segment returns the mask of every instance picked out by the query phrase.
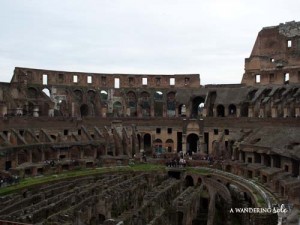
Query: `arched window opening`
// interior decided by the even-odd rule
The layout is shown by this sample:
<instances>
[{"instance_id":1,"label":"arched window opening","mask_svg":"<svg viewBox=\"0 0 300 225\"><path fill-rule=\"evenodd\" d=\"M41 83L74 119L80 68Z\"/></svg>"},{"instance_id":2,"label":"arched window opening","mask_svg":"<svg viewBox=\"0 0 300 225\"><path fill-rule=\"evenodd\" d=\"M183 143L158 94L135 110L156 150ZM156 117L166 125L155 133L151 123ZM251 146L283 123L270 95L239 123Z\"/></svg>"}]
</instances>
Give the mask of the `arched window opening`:
<instances>
[{"instance_id":1,"label":"arched window opening","mask_svg":"<svg viewBox=\"0 0 300 225\"><path fill-rule=\"evenodd\" d=\"M225 116L225 112L224 107L223 105L218 105L217 108L217 117L224 117Z\"/></svg>"},{"instance_id":2,"label":"arched window opening","mask_svg":"<svg viewBox=\"0 0 300 225\"><path fill-rule=\"evenodd\" d=\"M103 90L101 90L100 93L100 99L104 101L108 99L108 95L107 91Z\"/></svg>"},{"instance_id":3,"label":"arched window opening","mask_svg":"<svg viewBox=\"0 0 300 225\"><path fill-rule=\"evenodd\" d=\"M205 99L203 97L197 96L199 97L195 97L192 102L192 112L191 117L194 118L198 118L196 117L201 116L203 107L204 107L204 105ZM202 108L200 108L200 105L203 106ZM201 111L199 110L201 109Z\"/></svg>"},{"instance_id":4,"label":"arched window opening","mask_svg":"<svg viewBox=\"0 0 300 225\"><path fill-rule=\"evenodd\" d=\"M94 90L90 90L87 92L88 102L95 103L96 93Z\"/></svg>"},{"instance_id":5,"label":"arched window opening","mask_svg":"<svg viewBox=\"0 0 300 225\"><path fill-rule=\"evenodd\" d=\"M236 116L236 106L234 104L230 104L228 108L229 114L231 116Z\"/></svg>"},{"instance_id":6,"label":"arched window opening","mask_svg":"<svg viewBox=\"0 0 300 225\"><path fill-rule=\"evenodd\" d=\"M83 94L81 90L76 90L74 91L75 99L77 102L82 102L83 98Z\"/></svg>"},{"instance_id":7,"label":"arched window opening","mask_svg":"<svg viewBox=\"0 0 300 225\"><path fill-rule=\"evenodd\" d=\"M31 98L37 98L38 97L38 93L36 89L32 87L30 87L29 86L28 90L27 94L28 92L28 97Z\"/></svg>"},{"instance_id":8,"label":"arched window opening","mask_svg":"<svg viewBox=\"0 0 300 225\"><path fill-rule=\"evenodd\" d=\"M156 91L154 95L154 100L163 100L163 93L160 91Z\"/></svg>"}]
</instances>

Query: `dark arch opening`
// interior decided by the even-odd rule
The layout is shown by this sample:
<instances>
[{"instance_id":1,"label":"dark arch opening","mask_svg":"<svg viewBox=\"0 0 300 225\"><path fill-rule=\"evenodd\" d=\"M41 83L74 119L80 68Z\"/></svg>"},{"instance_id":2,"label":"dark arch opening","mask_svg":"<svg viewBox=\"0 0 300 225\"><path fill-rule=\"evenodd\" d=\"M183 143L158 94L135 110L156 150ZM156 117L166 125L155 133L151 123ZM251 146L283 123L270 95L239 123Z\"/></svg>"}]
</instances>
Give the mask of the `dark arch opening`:
<instances>
[{"instance_id":1,"label":"dark arch opening","mask_svg":"<svg viewBox=\"0 0 300 225\"><path fill-rule=\"evenodd\" d=\"M236 106L234 104L230 104L228 108L229 114L229 115L234 116L236 115Z\"/></svg>"},{"instance_id":2,"label":"dark arch opening","mask_svg":"<svg viewBox=\"0 0 300 225\"><path fill-rule=\"evenodd\" d=\"M217 117L224 117L225 115L225 110L223 105L218 105L217 108Z\"/></svg>"},{"instance_id":3,"label":"dark arch opening","mask_svg":"<svg viewBox=\"0 0 300 225\"><path fill-rule=\"evenodd\" d=\"M144 148L145 152L147 152L151 151L151 135L148 133L144 135Z\"/></svg>"},{"instance_id":4,"label":"dark arch opening","mask_svg":"<svg viewBox=\"0 0 300 225\"><path fill-rule=\"evenodd\" d=\"M82 117L88 116L89 110L88 105L84 104L80 107L81 118Z\"/></svg>"},{"instance_id":5,"label":"dark arch opening","mask_svg":"<svg viewBox=\"0 0 300 225\"><path fill-rule=\"evenodd\" d=\"M98 214L98 216L99 224L103 224L106 218L105 217L103 214Z\"/></svg>"},{"instance_id":6,"label":"dark arch opening","mask_svg":"<svg viewBox=\"0 0 300 225\"><path fill-rule=\"evenodd\" d=\"M198 144L198 142L199 138L197 134L191 133L193 134L189 134L187 137L187 151L191 156L192 152L197 152Z\"/></svg>"},{"instance_id":7,"label":"dark arch opening","mask_svg":"<svg viewBox=\"0 0 300 225\"><path fill-rule=\"evenodd\" d=\"M202 180L200 176L197 180L197 184L199 187L202 183Z\"/></svg>"},{"instance_id":8,"label":"dark arch opening","mask_svg":"<svg viewBox=\"0 0 300 225\"><path fill-rule=\"evenodd\" d=\"M178 211L177 214L177 225L183 225L183 215L184 217L183 212Z\"/></svg>"},{"instance_id":9,"label":"dark arch opening","mask_svg":"<svg viewBox=\"0 0 300 225\"><path fill-rule=\"evenodd\" d=\"M195 97L192 102L192 112L191 117L194 118L198 117L201 113L200 110L204 107L200 107L200 104L205 102L205 99L203 97L197 96L199 97Z\"/></svg>"},{"instance_id":10,"label":"dark arch opening","mask_svg":"<svg viewBox=\"0 0 300 225\"><path fill-rule=\"evenodd\" d=\"M185 186L187 187L194 186L194 183L193 179L189 174L187 177L186 175L185 182Z\"/></svg>"}]
</instances>

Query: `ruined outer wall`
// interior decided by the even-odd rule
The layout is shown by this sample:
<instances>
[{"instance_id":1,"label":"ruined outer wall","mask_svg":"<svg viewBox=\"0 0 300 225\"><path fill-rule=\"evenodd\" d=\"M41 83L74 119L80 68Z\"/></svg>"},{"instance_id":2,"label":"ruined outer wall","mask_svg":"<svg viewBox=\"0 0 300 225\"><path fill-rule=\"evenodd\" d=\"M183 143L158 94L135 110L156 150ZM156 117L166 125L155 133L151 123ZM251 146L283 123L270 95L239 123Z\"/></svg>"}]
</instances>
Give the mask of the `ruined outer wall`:
<instances>
[{"instance_id":1,"label":"ruined outer wall","mask_svg":"<svg viewBox=\"0 0 300 225\"><path fill-rule=\"evenodd\" d=\"M200 87L200 74L183 74L164 75L156 74L158 75L145 74L141 75L135 74L118 74L96 73L71 72L63 71L59 71L36 69L15 67L14 75L11 82L14 83L25 83L29 85L53 85L76 86L94 87L111 88L115 88L115 79L119 79L120 83L120 88L145 87L153 87L168 88L172 87L177 88L196 87ZM145 80L147 81L145 85Z\"/></svg>"},{"instance_id":2,"label":"ruined outer wall","mask_svg":"<svg viewBox=\"0 0 300 225\"><path fill-rule=\"evenodd\" d=\"M245 72L242 79L242 83L248 85L284 84L288 83L293 84L300 82L300 22L296 22L292 21L278 26L270 27L266 27L261 30L258 35L251 54L250 57L245 59ZM260 81L256 79L257 75L260 75ZM287 73L289 75L285 78Z\"/></svg>"}]
</instances>

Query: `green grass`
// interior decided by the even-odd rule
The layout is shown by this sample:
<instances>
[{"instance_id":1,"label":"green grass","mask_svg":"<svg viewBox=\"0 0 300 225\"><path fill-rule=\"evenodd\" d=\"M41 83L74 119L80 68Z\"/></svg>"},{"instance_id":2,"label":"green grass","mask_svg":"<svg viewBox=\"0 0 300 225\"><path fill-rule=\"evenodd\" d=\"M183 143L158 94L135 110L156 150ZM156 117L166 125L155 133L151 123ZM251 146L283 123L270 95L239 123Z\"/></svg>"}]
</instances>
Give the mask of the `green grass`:
<instances>
[{"instance_id":1,"label":"green grass","mask_svg":"<svg viewBox=\"0 0 300 225\"><path fill-rule=\"evenodd\" d=\"M206 175L211 173L211 172L205 169L201 168L199 168L187 167L187 171L193 173L202 175Z\"/></svg>"},{"instance_id":2,"label":"green grass","mask_svg":"<svg viewBox=\"0 0 300 225\"><path fill-rule=\"evenodd\" d=\"M19 184L3 188L0 188L0 196L6 195L11 193L25 189L30 188L44 184L50 183L63 180L81 177L86 176L91 176L111 172L126 172L131 171L136 172L143 171L147 172L148 171L164 171L164 166L152 164L137 164L128 166L117 167L119 166L111 167L100 167L93 169L79 169L65 172L58 174L47 175L22 179Z\"/></svg>"}]
</instances>

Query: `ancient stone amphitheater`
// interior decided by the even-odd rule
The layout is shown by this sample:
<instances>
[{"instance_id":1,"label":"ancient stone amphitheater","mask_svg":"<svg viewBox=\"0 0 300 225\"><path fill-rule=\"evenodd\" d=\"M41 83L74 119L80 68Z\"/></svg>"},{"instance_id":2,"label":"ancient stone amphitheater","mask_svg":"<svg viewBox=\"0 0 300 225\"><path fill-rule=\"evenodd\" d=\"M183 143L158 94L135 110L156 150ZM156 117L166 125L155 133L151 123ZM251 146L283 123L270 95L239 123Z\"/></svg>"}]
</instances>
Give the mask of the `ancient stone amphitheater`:
<instances>
[{"instance_id":1,"label":"ancient stone amphitheater","mask_svg":"<svg viewBox=\"0 0 300 225\"><path fill-rule=\"evenodd\" d=\"M0 198L0 224L53 224L158 225L162 224L181 225L243 224L247 225L298 224L300 201L300 23L292 21L278 26L266 27L259 32L250 57L245 59L245 72L240 84L200 85L200 74L175 74L171 75L149 74L113 74L55 71L16 67L10 83L0 83L0 173L1 177ZM271 212L255 213L236 213L236 208L253 209L268 209L275 204L293 206L290 215L283 215ZM73 176L62 176L72 172ZM43 180L32 185L28 183Z\"/></svg>"}]
</instances>

